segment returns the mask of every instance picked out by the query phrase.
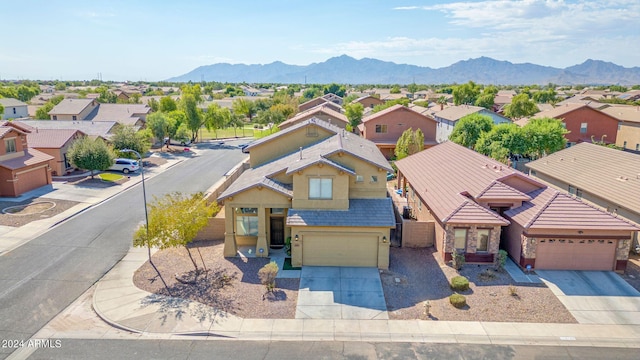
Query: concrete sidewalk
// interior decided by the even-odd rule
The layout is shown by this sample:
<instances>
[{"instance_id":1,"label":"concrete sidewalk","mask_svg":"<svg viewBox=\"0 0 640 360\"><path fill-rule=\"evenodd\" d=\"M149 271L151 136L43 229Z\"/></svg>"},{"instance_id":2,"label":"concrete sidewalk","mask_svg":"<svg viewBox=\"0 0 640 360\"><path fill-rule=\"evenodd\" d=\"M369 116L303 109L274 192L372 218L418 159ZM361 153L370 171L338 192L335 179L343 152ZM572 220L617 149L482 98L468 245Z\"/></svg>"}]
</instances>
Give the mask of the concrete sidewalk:
<instances>
[{"instance_id":1,"label":"concrete sidewalk","mask_svg":"<svg viewBox=\"0 0 640 360\"><path fill-rule=\"evenodd\" d=\"M132 249L129 254L108 273L96 286L92 304L95 311L103 320L115 327L145 336L170 338L260 340L265 341L278 340L401 342L467 343L512 345L516 344L537 345L631 347L640 348L640 325L559 324L471 322L417 320L389 320L385 319L365 320L323 319L243 319L195 302L153 295L134 286L132 279L133 272L147 260L146 249ZM51 334L57 337L64 334Z\"/></svg>"},{"instance_id":2,"label":"concrete sidewalk","mask_svg":"<svg viewBox=\"0 0 640 360\"><path fill-rule=\"evenodd\" d=\"M33 198L43 197L49 199L67 200L77 202L78 204L63 212L49 218L35 221L20 227L0 226L0 255L15 249L42 234L58 224L84 211L105 201L123 191L140 183L142 179L139 172L131 175L130 180L121 185L101 188L80 187L56 180L51 186L46 186L27 192L16 198L3 198L3 200L19 202ZM145 169L145 181L185 160L178 157L173 159L167 159L167 163L156 167Z\"/></svg>"}]
</instances>

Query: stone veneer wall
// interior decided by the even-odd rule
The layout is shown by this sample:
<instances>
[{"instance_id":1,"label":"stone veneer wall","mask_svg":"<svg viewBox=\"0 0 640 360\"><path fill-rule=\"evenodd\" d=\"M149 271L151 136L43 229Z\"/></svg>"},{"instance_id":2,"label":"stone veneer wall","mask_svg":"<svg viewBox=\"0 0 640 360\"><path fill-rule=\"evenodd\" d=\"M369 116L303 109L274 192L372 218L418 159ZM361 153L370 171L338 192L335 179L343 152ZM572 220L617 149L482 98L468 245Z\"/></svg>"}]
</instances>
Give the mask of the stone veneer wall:
<instances>
[{"instance_id":1,"label":"stone veneer wall","mask_svg":"<svg viewBox=\"0 0 640 360\"><path fill-rule=\"evenodd\" d=\"M491 229L488 250L488 254L495 254L499 252L500 238L500 233L501 229L500 226L495 226L491 227L487 226L479 226L476 224L454 224L456 225L446 224L446 234L444 248L444 253L450 253L454 250L455 228L468 228L467 240L466 253L475 254L478 240L477 230L489 228Z\"/></svg>"}]
</instances>

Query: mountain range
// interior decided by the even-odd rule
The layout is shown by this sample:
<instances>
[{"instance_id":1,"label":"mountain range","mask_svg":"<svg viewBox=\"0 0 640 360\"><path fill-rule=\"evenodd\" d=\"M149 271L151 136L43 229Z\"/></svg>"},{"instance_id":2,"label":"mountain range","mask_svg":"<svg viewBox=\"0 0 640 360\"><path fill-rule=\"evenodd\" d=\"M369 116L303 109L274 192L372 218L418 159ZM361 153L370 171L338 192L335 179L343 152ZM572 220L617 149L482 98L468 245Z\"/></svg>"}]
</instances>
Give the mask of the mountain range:
<instances>
[{"instance_id":1,"label":"mountain range","mask_svg":"<svg viewBox=\"0 0 640 360\"><path fill-rule=\"evenodd\" d=\"M580 64L568 67L564 69L527 63L514 64L508 61L500 61L487 57L483 57L456 62L449 66L436 69L406 64L400 64L369 58L357 59L343 55L318 63L313 63L307 66L289 65L279 61L268 64L255 64L251 65L222 63L201 66L187 73L166 80L173 82L188 82L211 81L235 83L310 83L325 84L330 83L353 84L443 84L464 83L471 81L481 84L510 85L524 85L535 84L544 85L551 83L562 85L609 85L613 84L624 85L640 84L640 67L626 68L613 63L590 59Z\"/></svg>"}]
</instances>

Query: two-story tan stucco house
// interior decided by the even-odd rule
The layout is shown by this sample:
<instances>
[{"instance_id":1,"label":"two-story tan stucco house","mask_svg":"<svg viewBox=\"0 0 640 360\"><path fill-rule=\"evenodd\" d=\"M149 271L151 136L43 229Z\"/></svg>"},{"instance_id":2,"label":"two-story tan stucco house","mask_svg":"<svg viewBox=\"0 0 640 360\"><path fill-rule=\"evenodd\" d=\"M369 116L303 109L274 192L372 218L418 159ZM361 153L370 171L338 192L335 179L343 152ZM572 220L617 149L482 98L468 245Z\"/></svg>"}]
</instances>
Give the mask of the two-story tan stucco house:
<instances>
[{"instance_id":1,"label":"two-story tan stucco house","mask_svg":"<svg viewBox=\"0 0 640 360\"><path fill-rule=\"evenodd\" d=\"M396 226L392 203L386 192L386 172L392 170L388 162L373 143L321 120L310 119L255 142L247 148L250 154L250 167L218 197L218 201L224 203L225 219L225 235L224 256L236 256L238 246L254 246L256 256L268 256L270 248L281 248L290 237L292 265L355 266L370 266L388 269L390 229Z\"/></svg>"}]
</instances>

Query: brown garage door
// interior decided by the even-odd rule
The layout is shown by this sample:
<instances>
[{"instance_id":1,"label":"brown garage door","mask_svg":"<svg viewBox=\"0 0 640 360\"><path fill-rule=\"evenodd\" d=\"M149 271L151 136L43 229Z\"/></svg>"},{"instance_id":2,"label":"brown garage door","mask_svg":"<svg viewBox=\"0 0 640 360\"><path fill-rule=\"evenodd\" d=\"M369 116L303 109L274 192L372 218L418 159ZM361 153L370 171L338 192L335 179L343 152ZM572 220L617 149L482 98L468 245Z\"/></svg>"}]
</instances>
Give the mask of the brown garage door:
<instances>
[{"instance_id":1,"label":"brown garage door","mask_svg":"<svg viewBox=\"0 0 640 360\"><path fill-rule=\"evenodd\" d=\"M43 167L18 175L18 195L23 193L37 188L48 184L47 179L47 167Z\"/></svg>"},{"instance_id":2,"label":"brown garage door","mask_svg":"<svg viewBox=\"0 0 640 360\"><path fill-rule=\"evenodd\" d=\"M378 267L378 236L369 234L367 235L343 234L319 233L305 233L302 238L303 244L303 265L312 266L345 266Z\"/></svg>"},{"instance_id":3,"label":"brown garage door","mask_svg":"<svg viewBox=\"0 0 640 360\"><path fill-rule=\"evenodd\" d=\"M572 270L613 270L615 263L615 252L617 240L573 240L543 239L538 241L536 252L536 256L535 269Z\"/></svg>"}]
</instances>

